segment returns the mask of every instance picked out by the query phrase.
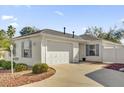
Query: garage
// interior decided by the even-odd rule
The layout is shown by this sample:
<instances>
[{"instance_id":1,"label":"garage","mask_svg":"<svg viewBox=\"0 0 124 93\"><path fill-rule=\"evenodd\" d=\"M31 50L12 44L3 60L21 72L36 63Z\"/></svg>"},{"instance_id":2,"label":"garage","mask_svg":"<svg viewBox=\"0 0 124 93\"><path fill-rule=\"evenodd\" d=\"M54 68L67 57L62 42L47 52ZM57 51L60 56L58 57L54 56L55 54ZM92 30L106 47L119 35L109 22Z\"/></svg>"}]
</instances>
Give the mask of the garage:
<instances>
[{"instance_id":1,"label":"garage","mask_svg":"<svg viewBox=\"0 0 124 93\"><path fill-rule=\"evenodd\" d=\"M124 47L122 46L118 46L120 47L116 47L115 55L116 61L116 63L124 63Z\"/></svg>"},{"instance_id":2,"label":"garage","mask_svg":"<svg viewBox=\"0 0 124 93\"><path fill-rule=\"evenodd\" d=\"M103 61L106 63L124 63L124 54L123 56L124 51L124 47L121 45L112 45L110 46L104 46L103 49Z\"/></svg>"},{"instance_id":3,"label":"garage","mask_svg":"<svg viewBox=\"0 0 124 93\"><path fill-rule=\"evenodd\" d=\"M111 63L115 62L115 50L114 46L109 47L111 46L107 47L109 46L105 47L104 45L103 50L103 61L107 63Z\"/></svg>"},{"instance_id":4,"label":"garage","mask_svg":"<svg viewBox=\"0 0 124 93\"><path fill-rule=\"evenodd\" d=\"M46 56L47 54L46 63L51 64L62 64L72 62L73 58L73 47L71 43L60 42L52 41L47 41L47 49Z\"/></svg>"}]
</instances>

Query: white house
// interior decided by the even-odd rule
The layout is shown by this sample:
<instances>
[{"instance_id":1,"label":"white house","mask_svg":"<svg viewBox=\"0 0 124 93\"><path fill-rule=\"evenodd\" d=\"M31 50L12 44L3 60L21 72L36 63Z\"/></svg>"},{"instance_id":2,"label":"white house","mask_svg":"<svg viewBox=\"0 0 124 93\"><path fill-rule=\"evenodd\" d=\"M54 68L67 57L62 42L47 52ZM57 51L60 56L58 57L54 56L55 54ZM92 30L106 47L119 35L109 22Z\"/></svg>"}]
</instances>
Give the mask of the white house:
<instances>
[{"instance_id":1,"label":"white house","mask_svg":"<svg viewBox=\"0 0 124 93\"><path fill-rule=\"evenodd\" d=\"M86 58L86 61L98 62L115 63L124 63L124 56L123 58L124 52L124 46L120 44L113 43L108 41L102 40L95 37L90 34L86 34L78 36L73 34L66 33L65 30L62 32L49 29L44 29L37 32L23 36L20 36L13 39L15 43L14 56L15 54L15 62L20 63L18 62L29 64L27 65L32 65L36 63L41 63L39 62L50 64L61 64L73 62L77 62L82 61L83 58Z\"/></svg>"}]
</instances>

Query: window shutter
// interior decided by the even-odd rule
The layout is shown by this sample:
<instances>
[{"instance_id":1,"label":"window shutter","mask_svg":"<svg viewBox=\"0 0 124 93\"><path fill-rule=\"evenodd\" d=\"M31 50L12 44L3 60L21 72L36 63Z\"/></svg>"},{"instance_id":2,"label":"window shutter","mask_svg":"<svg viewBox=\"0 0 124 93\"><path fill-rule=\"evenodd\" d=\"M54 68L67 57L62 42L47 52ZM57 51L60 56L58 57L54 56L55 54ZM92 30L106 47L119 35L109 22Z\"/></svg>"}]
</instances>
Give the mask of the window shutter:
<instances>
[{"instance_id":1,"label":"window shutter","mask_svg":"<svg viewBox=\"0 0 124 93\"><path fill-rule=\"evenodd\" d=\"M99 44L96 44L96 56L99 56Z\"/></svg>"},{"instance_id":2,"label":"window shutter","mask_svg":"<svg viewBox=\"0 0 124 93\"><path fill-rule=\"evenodd\" d=\"M22 42L21 45L21 54L23 58L24 56L24 42Z\"/></svg>"},{"instance_id":3,"label":"window shutter","mask_svg":"<svg viewBox=\"0 0 124 93\"><path fill-rule=\"evenodd\" d=\"M88 44L87 46L86 44L86 56L89 56Z\"/></svg>"},{"instance_id":4,"label":"window shutter","mask_svg":"<svg viewBox=\"0 0 124 93\"><path fill-rule=\"evenodd\" d=\"M32 41L30 39L29 43L29 47L30 53L30 57L32 57Z\"/></svg>"},{"instance_id":5,"label":"window shutter","mask_svg":"<svg viewBox=\"0 0 124 93\"><path fill-rule=\"evenodd\" d=\"M16 42L13 47L13 55L16 56Z\"/></svg>"}]
</instances>

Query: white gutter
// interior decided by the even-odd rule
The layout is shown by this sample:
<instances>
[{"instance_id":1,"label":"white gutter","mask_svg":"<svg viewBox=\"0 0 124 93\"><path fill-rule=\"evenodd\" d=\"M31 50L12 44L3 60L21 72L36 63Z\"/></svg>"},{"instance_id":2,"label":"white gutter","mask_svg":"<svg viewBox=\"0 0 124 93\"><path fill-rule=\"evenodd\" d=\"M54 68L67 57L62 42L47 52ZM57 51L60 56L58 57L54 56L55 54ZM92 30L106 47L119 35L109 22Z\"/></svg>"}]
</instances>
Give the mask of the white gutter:
<instances>
[{"instance_id":1,"label":"white gutter","mask_svg":"<svg viewBox=\"0 0 124 93\"><path fill-rule=\"evenodd\" d=\"M41 35L38 33L37 34L33 34L24 36L21 36L13 38L13 40L18 40L28 38L37 36Z\"/></svg>"}]
</instances>

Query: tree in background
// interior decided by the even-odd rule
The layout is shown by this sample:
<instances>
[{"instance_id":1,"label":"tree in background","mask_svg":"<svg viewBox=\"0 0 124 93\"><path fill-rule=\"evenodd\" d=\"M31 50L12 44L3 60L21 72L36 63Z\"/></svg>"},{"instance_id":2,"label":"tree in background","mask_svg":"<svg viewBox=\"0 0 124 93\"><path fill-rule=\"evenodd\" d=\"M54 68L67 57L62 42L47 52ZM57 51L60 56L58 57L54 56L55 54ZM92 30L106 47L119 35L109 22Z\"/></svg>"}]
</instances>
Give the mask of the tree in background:
<instances>
[{"instance_id":1,"label":"tree in background","mask_svg":"<svg viewBox=\"0 0 124 93\"><path fill-rule=\"evenodd\" d=\"M0 30L0 40L4 39L6 37L6 33L5 30L1 29Z\"/></svg>"},{"instance_id":2,"label":"tree in background","mask_svg":"<svg viewBox=\"0 0 124 93\"><path fill-rule=\"evenodd\" d=\"M7 37L6 39L0 40L0 48L2 48L6 50L10 51L10 44L11 44L9 39Z\"/></svg>"},{"instance_id":3,"label":"tree in background","mask_svg":"<svg viewBox=\"0 0 124 93\"><path fill-rule=\"evenodd\" d=\"M117 29L116 25L114 28L110 28L108 32L103 32L102 28L100 27L98 27L94 26L96 27L91 27L86 30L86 32L90 32L90 33L98 38L104 39L110 41L117 43L122 43L120 41L123 37L124 39L124 30L122 29Z\"/></svg>"},{"instance_id":4,"label":"tree in background","mask_svg":"<svg viewBox=\"0 0 124 93\"><path fill-rule=\"evenodd\" d=\"M34 27L27 26L23 28L22 29L20 32L21 36L29 34L37 31L38 29Z\"/></svg>"},{"instance_id":5,"label":"tree in background","mask_svg":"<svg viewBox=\"0 0 124 93\"><path fill-rule=\"evenodd\" d=\"M105 34L106 33L102 31L104 30L100 27L94 26L96 27L88 27L90 28L86 29L86 33L89 33L97 37L98 38L104 38Z\"/></svg>"},{"instance_id":6,"label":"tree in background","mask_svg":"<svg viewBox=\"0 0 124 93\"><path fill-rule=\"evenodd\" d=\"M10 50L9 47L10 49L10 44L12 44L12 39L14 35L16 30L15 29L14 27L10 25L9 27L8 25L8 30L6 31L2 29L0 31L0 48L5 49L9 51Z\"/></svg>"},{"instance_id":7,"label":"tree in background","mask_svg":"<svg viewBox=\"0 0 124 93\"><path fill-rule=\"evenodd\" d=\"M11 24L10 26L8 26L7 34L8 38L6 38L5 42L4 40L5 44L3 44L7 47L8 46L7 50L10 51L10 45L13 44L14 44L12 38L14 37L16 30Z\"/></svg>"},{"instance_id":8,"label":"tree in background","mask_svg":"<svg viewBox=\"0 0 124 93\"><path fill-rule=\"evenodd\" d=\"M7 34L10 40L11 39L12 39L16 31L16 29L11 25L9 26L8 27Z\"/></svg>"},{"instance_id":9,"label":"tree in background","mask_svg":"<svg viewBox=\"0 0 124 93\"><path fill-rule=\"evenodd\" d=\"M2 29L0 31L0 48L8 50L10 45L10 41L7 36L6 32Z\"/></svg>"}]
</instances>

